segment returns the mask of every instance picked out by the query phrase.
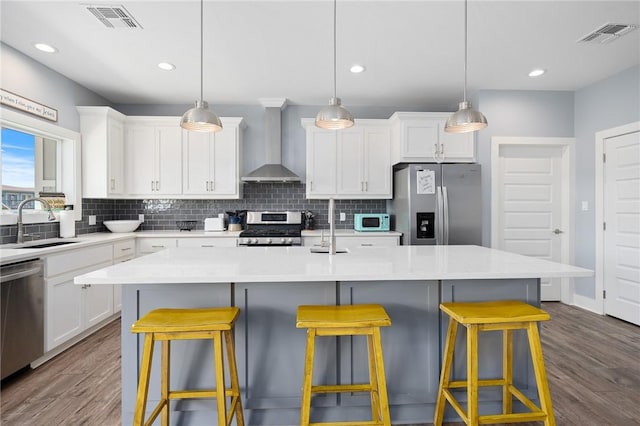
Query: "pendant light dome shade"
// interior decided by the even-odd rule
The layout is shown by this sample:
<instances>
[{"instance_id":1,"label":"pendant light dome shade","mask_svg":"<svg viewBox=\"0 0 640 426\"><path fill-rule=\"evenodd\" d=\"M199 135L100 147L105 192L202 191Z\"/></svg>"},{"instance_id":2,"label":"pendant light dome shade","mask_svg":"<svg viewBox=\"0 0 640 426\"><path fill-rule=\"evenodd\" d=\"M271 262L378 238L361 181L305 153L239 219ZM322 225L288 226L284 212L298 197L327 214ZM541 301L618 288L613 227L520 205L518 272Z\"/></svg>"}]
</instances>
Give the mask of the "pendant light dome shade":
<instances>
[{"instance_id":1,"label":"pendant light dome shade","mask_svg":"<svg viewBox=\"0 0 640 426\"><path fill-rule=\"evenodd\" d=\"M315 125L320 128L336 130L348 128L354 125L354 119L351 113L341 105L341 99L337 97L336 80L336 8L336 0L334 0L333 5L333 89L333 96L330 100L330 104L320 110L315 119Z\"/></svg>"},{"instance_id":2,"label":"pendant light dome shade","mask_svg":"<svg viewBox=\"0 0 640 426\"><path fill-rule=\"evenodd\" d=\"M186 130L202 132L216 132L222 130L222 124L218 116L212 111L208 109L208 103L205 101L199 101L197 100L194 107L185 112L181 119L180 126Z\"/></svg>"},{"instance_id":3,"label":"pendant light dome shade","mask_svg":"<svg viewBox=\"0 0 640 426\"><path fill-rule=\"evenodd\" d=\"M464 21L464 78L463 101L459 103L459 110L450 116L445 125L444 131L450 133L464 133L476 131L487 127L488 123L485 116L480 112L472 108L471 102L466 100L467 76L467 46L468 42L467 19L467 0L465 0Z\"/></svg>"},{"instance_id":4,"label":"pendant light dome shade","mask_svg":"<svg viewBox=\"0 0 640 426\"><path fill-rule=\"evenodd\" d=\"M467 101L460 102L458 111L449 117L445 125L445 131L449 133L463 133L480 130L487 127L488 123L484 115L480 112L472 108L471 102Z\"/></svg>"},{"instance_id":5,"label":"pendant light dome shade","mask_svg":"<svg viewBox=\"0 0 640 426\"><path fill-rule=\"evenodd\" d=\"M200 5L200 72L200 100L196 100L195 107L188 110L183 114L180 122L180 126L185 129L190 131L207 132L217 132L222 130L222 124L218 116L212 111L208 109L208 103L203 100L203 13L203 8L204 0L201 0Z\"/></svg>"},{"instance_id":6,"label":"pendant light dome shade","mask_svg":"<svg viewBox=\"0 0 640 426\"><path fill-rule=\"evenodd\" d=\"M348 128L354 125L354 119L351 113L341 105L341 98L331 98L329 105L321 109L317 115L315 121L315 125L321 128L334 130Z\"/></svg>"}]
</instances>

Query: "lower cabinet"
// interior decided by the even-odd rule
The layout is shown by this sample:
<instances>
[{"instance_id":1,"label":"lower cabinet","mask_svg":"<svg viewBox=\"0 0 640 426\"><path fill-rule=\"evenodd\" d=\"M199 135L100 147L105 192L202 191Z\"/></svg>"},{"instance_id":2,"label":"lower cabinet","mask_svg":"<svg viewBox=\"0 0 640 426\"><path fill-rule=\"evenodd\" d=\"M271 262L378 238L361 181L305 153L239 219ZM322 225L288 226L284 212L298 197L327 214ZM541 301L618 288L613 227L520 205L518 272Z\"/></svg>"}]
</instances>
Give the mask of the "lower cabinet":
<instances>
[{"instance_id":1,"label":"lower cabinet","mask_svg":"<svg viewBox=\"0 0 640 426\"><path fill-rule=\"evenodd\" d=\"M391 246L399 246L399 235L384 235L380 234L375 236L336 236L336 244L338 248L376 247ZM327 230L323 236L303 236L302 241L303 246L307 247L318 246L328 243L329 234Z\"/></svg>"},{"instance_id":2,"label":"lower cabinet","mask_svg":"<svg viewBox=\"0 0 640 426\"><path fill-rule=\"evenodd\" d=\"M126 262L135 258L135 239L119 242L113 244L113 262L114 264ZM113 307L114 313L121 311L122 303L122 289L120 284L113 285Z\"/></svg>"},{"instance_id":3,"label":"lower cabinet","mask_svg":"<svg viewBox=\"0 0 640 426\"><path fill-rule=\"evenodd\" d=\"M75 276L111 265L113 261L112 243L100 246L65 252L60 254L48 256L46 260L46 313L45 332L46 338L45 347L47 352L74 337L113 314L113 286L107 285L75 285L73 281Z\"/></svg>"}]
</instances>

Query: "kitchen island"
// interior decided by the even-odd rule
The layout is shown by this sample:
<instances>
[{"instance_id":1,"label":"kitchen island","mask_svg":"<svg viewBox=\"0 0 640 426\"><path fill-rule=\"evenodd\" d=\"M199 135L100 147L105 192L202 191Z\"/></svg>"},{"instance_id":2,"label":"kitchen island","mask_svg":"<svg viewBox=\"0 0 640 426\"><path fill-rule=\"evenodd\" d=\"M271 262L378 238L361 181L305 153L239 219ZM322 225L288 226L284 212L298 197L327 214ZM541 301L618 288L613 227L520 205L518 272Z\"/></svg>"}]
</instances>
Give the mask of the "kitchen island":
<instances>
[{"instance_id":1,"label":"kitchen island","mask_svg":"<svg viewBox=\"0 0 640 426\"><path fill-rule=\"evenodd\" d=\"M238 306L242 311L235 328L236 351L246 424L285 425L298 424L306 331L294 328L296 307L302 304L340 304L381 303L392 318L392 326L381 330L392 423L431 423L438 385L444 331L448 321L439 312L439 302L514 299L540 305L540 278L590 276L592 272L588 270L476 246L400 246L355 248L346 253L334 255L312 253L305 247L176 248L163 251L76 277L75 284L123 284L122 329L122 424L131 424L143 338L129 332L130 324L150 310L160 307ZM363 381L367 375L365 343L357 337L319 338L316 350L315 379L324 383L353 383ZM213 387L213 379L210 342L182 341L172 344L172 386L176 388ZM356 394L317 396L313 401L312 421L345 420L370 416L368 395ZM536 400L535 382L524 335L514 340L514 382L531 398ZM215 404L209 401L189 401L173 404L172 423L190 425L208 424L214 416ZM501 374L501 337L495 333L486 333L480 343L480 372L483 377ZM481 409L500 409L501 392L481 393ZM159 370L154 365L149 406L158 398ZM465 373L464 350L457 354L453 375L462 377ZM462 332L458 336L461 342L466 335Z\"/></svg>"}]
</instances>

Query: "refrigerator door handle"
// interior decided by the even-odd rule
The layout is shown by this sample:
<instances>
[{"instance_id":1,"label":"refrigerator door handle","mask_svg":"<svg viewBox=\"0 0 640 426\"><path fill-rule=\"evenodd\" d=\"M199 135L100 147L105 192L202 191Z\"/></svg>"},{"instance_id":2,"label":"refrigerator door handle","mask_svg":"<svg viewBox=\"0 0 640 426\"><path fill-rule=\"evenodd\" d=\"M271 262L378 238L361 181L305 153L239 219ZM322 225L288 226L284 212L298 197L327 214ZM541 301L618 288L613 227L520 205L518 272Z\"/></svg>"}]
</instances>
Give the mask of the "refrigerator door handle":
<instances>
[{"instance_id":1,"label":"refrigerator door handle","mask_svg":"<svg viewBox=\"0 0 640 426\"><path fill-rule=\"evenodd\" d=\"M436 188L436 215L435 219L436 223L436 244L438 245L443 244L443 236L444 238L443 232L444 228L443 227L443 204L442 189L439 185Z\"/></svg>"},{"instance_id":2,"label":"refrigerator door handle","mask_svg":"<svg viewBox=\"0 0 640 426\"><path fill-rule=\"evenodd\" d=\"M443 244L448 245L449 243L449 209L448 196L447 187L443 185L442 189L443 211Z\"/></svg>"}]
</instances>

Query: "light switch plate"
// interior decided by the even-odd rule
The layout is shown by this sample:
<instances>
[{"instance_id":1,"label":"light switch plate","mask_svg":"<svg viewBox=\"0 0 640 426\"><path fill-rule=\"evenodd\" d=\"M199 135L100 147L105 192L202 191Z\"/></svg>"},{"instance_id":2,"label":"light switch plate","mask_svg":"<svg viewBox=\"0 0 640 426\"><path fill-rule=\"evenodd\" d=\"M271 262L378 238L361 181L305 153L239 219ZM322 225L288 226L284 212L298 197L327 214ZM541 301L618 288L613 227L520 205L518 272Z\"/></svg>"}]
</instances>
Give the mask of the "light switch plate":
<instances>
[{"instance_id":1,"label":"light switch plate","mask_svg":"<svg viewBox=\"0 0 640 426\"><path fill-rule=\"evenodd\" d=\"M96 225L96 216L94 215L89 215L88 219L89 225Z\"/></svg>"},{"instance_id":2,"label":"light switch plate","mask_svg":"<svg viewBox=\"0 0 640 426\"><path fill-rule=\"evenodd\" d=\"M589 207L588 205L588 201L582 201L581 204L581 210L584 211L588 211Z\"/></svg>"},{"instance_id":3,"label":"light switch plate","mask_svg":"<svg viewBox=\"0 0 640 426\"><path fill-rule=\"evenodd\" d=\"M141 222L144 222L144 214L139 214L138 217Z\"/></svg>"}]
</instances>

